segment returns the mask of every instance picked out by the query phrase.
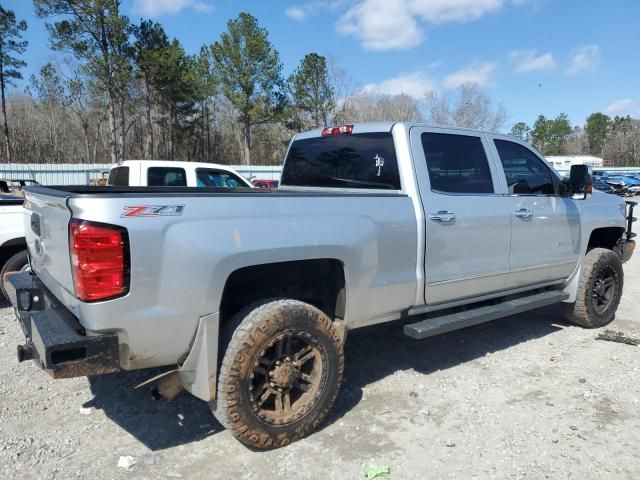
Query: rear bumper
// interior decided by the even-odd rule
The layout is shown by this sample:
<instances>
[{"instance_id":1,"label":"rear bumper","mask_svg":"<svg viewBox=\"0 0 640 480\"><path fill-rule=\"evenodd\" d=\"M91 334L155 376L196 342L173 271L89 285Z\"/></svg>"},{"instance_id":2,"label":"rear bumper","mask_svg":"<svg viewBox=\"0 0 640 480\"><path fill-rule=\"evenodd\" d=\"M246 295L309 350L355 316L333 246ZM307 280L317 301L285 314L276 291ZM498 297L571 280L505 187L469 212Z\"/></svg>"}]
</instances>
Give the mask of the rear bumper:
<instances>
[{"instance_id":1,"label":"rear bumper","mask_svg":"<svg viewBox=\"0 0 640 480\"><path fill-rule=\"evenodd\" d=\"M5 287L11 303L14 308L26 339L25 345L18 345L18 361L33 359L43 369L55 378L66 378L97 375L119 371L119 353L117 333L109 333L89 337L74 315L57 301L36 276L29 272L7 274Z\"/></svg>"}]
</instances>

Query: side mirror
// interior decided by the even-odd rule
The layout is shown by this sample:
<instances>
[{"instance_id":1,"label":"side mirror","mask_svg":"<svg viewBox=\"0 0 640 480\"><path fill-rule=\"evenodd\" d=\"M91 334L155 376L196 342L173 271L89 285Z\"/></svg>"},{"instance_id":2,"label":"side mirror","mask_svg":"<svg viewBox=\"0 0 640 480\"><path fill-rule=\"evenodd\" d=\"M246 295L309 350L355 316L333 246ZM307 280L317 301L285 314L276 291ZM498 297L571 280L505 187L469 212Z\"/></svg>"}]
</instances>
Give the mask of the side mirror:
<instances>
[{"instance_id":1,"label":"side mirror","mask_svg":"<svg viewBox=\"0 0 640 480\"><path fill-rule=\"evenodd\" d=\"M591 197L593 186L593 174L592 167L585 165L573 165L570 171L569 182L569 193L572 199L579 200L587 199Z\"/></svg>"}]
</instances>

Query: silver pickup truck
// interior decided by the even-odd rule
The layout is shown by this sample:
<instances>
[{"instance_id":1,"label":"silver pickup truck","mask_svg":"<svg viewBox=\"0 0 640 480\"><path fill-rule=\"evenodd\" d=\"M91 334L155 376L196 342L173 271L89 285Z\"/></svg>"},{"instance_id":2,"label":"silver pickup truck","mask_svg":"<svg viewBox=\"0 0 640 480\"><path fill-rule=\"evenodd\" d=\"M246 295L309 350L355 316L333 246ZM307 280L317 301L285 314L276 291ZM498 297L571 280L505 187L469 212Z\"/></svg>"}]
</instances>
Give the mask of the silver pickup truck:
<instances>
[{"instance_id":1,"label":"silver pickup truck","mask_svg":"<svg viewBox=\"0 0 640 480\"><path fill-rule=\"evenodd\" d=\"M31 271L7 275L6 287L27 339L18 349L19 360L33 359L56 379L154 367L168 367L158 389L170 397L183 388L210 404L217 419L241 441L255 448L274 448L307 436L321 423L338 394L344 370L343 350L347 331L395 319L409 338L418 339L564 301L568 320L583 327L602 327L613 320L623 291L623 267L633 252L632 206L615 196L592 191L590 168L576 165L564 181L532 147L511 137L486 132L403 123L373 123L332 127L296 135L286 154L280 190L107 187L28 187L24 207Z\"/></svg>"}]
</instances>

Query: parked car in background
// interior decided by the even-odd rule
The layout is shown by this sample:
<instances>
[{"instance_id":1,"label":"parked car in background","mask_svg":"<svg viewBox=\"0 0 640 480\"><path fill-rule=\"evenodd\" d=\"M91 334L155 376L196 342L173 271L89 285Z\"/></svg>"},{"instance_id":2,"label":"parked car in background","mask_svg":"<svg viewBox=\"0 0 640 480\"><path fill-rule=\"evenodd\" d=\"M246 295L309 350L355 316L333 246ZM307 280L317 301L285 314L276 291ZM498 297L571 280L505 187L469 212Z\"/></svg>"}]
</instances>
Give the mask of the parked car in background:
<instances>
[{"instance_id":1,"label":"parked car in background","mask_svg":"<svg viewBox=\"0 0 640 480\"><path fill-rule=\"evenodd\" d=\"M620 195L636 195L640 193L640 180L635 179L635 177L624 175L617 175L615 176L608 176L604 177L604 181L616 189L616 193Z\"/></svg>"},{"instance_id":2,"label":"parked car in background","mask_svg":"<svg viewBox=\"0 0 640 480\"><path fill-rule=\"evenodd\" d=\"M628 191L634 195L640 194L640 179L636 176L631 174L627 174L622 176L623 181L624 181Z\"/></svg>"},{"instance_id":3,"label":"parked car in background","mask_svg":"<svg viewBox=\"0 0 640 480\"><path fill-rule=\"evenodd\" d=\"M600 177L604 182L612 187L616 195L623 196L627 195L627 188L624 182L618 178L607 175Z\"/></svg>"},{"instance_id":4,"label":"parked car in background","mask_svg":"<svg viewBox=\"0 0 640 480\"><path fill-rule=\"evenodd\" d=\"M623 264L633 253L632 210L622 199L593 190L590 166L572 165L569 179L564 182L537 151L514 137L472 130L407 123L380 122L333 127L297 134L288 149L279 190L205 188L196 197L189 188L71 187L27 188L25 221L32 271L8 275L8 292L26 336L26 344L18 346L19 360L33 359L56 379L164 366L170 368L157 386L159 393L186 390L209 404L218 420L241 441L255 448L277 448L306 436L321 424L337 396L344 371L346 331L394 320L406 335L417 340L563 301L568 321L587 328L602 327L613 320L623 290ZM170 162L151 177L161 185L169 178L188 186L188 170Z\"/></svg>"},{"instance_id":5,"label":"parked car in background","mask_svg":"<svg viewBox=\"0 0 640 480\"><path fill-rule=\"evenodd\" d=\"M153 160L128 160L120 164L114 165L110 170L107 182L108 186L131 187L135 186L162 187L206 187L235 188L242 187L253 188L252 184L243 176L233 169L224 165L202 162L167 161Z\"/></svg>"},{"instance_id":6,"label":"parked car in background","mask_svg":"<svg viewBox=\"0 0 640 480\"><path fill-rule=\"evenodd\" d=\"M28 265L28 257L27 248L24 231L24 219L23 198L14 195L0 194L0 281L3 296L5 292L3 284L4 275L8 272L24 270Z\"/></svg>"},{"instance_id":7,"label":"parked car in background","mask_svg":"<svg viewBox=\"0 0 640 480\"><path fill-rule=\"evenodd\" d=\"M274 189L278 188L279 182L278 180L268 179L252 179L251 181L254 186L258 188Z\"/></svg>"},{"instance_id":8,"label":"parked car in background","mask_svg":"<svg viewBox=\"0 0 640 480\"><path fill-rule=\"evenodd\" d=\"M605 193L614 194L616 193L613 187L607 183L600 177L594 177L593 184L593 188L594 188Z\"/></svg>"}]
</instances>

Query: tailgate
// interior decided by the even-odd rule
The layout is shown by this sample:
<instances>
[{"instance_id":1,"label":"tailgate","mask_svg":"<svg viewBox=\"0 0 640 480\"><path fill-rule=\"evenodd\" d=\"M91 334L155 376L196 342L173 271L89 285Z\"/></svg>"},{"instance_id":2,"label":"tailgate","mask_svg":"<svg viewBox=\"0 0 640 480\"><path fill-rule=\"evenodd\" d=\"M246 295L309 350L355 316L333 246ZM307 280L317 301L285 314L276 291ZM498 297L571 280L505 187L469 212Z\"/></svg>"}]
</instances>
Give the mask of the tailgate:
<instances>
[{"instance_id":1,"label":"tailgate","mask_svg":"<svg viewBox=\"0 0 640 480\"><path fill-rule=\"evenodd\" d=\"M75 299L71 268L69 245L69 224L71 217L71 212L67 206L68 193L52 189L40 188L27 189L24 205L27 211L25 218L25 234L31 261L31 268L50 291L65 304L75 303Z\"/></svg>"}]
</instances>

